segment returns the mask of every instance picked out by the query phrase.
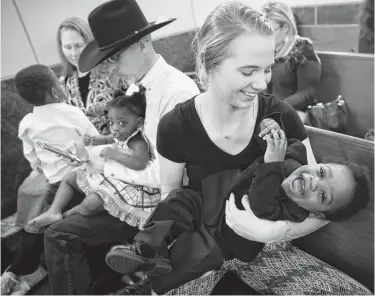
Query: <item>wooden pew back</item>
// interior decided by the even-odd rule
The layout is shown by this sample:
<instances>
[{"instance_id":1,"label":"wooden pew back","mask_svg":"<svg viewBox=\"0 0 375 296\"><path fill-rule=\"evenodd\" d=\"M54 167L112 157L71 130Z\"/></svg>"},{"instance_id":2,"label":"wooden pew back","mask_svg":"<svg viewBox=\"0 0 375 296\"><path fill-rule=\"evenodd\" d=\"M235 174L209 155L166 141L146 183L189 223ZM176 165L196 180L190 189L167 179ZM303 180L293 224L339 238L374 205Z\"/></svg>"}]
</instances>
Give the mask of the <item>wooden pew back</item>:
<instances>
[{"instance_id":1,"label":"wooden pew back","mask_svg":"<svg viewBox=\"0 0 375 296\"><path fill-rule=\"evenodd\" d=\"M367 286L370 290L374 291L374 212L373 205L374 197L372 192L371 200L367 207L349 219L339 222L333 222L312 234L297 240L292 241L295 245L335 267ZM310 127L306 126L314 154L319 163L326 156L344 159L366 167L370 170L371 180L374 180L374 143L366 140L350 136Z\"/></svg>"},{"instance_id":2,"label":"wooden pew back","mask_svg":"<svg viewBox=\"0 0 375 296\"><path fill-rule=\"evenodd\" d=\"M342 95L347 103L350 114L348 120L347 134L357 137L363 138L366 132L374 126L374 55L333 52L317 52L322 62L322 75L321 82L316 95L318 101L327 102L334 100L338 95Z\"/></svg>"}]
</instances>

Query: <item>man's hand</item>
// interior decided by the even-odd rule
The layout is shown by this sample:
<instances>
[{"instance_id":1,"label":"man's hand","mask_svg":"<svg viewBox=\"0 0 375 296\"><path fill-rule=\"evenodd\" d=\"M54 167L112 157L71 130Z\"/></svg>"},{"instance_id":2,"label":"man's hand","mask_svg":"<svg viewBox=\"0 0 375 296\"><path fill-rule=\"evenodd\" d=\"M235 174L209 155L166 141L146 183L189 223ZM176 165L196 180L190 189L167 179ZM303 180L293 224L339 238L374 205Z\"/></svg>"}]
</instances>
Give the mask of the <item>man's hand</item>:
<instances>
[{"instance_id":1,"label":"man's hand","mask_svg":"<svg viewBox=\"0 0 375 296\"><path fill-rule=\"evenodd\" d=\"M287 147L287 140L284 131L280 130L277 130L279 131L273 130L271 131L271 135L267 135L266 134L265 139L267 142L267 148L264 157L264 161L265 163L274 162L279 162L284 161Z\"/></svg>"},{"instance_id":2,"label":"man's hand","mask_svg":"<svg viewBox=\"0 0 375 296\"><path fill-rule=\"evenodd\" d=\"M280 126L274 119L270 118L266 118L262 120L260 124L260 132L259 137L263 138L265 135L270 134L272 129L276 130L280 130Z\"/></svg>"}]
</instances>

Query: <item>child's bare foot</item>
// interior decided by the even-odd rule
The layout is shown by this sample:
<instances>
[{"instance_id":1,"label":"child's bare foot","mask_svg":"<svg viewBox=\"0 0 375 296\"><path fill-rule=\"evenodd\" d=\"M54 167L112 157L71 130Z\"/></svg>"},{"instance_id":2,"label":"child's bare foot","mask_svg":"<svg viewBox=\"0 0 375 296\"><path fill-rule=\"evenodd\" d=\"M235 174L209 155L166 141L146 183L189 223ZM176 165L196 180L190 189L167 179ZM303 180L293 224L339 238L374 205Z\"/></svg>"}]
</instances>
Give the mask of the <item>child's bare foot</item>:
<instances>
[{"instance_id":1,"label":"child's bare foot","mask_svg":"<svg viewBox=\"0 0 375 296\"><path fill-rule=\"evenodd\" d=\"M56 222L62 219L63 219L63 215L60 213L53 212L51 211L46 211L46 212L40 215L29 222L28 224L32 224L37 226L38 227L42 227L47 226Z\"/></svg>"},{"instance_id":2,"label":"child's bare foot","mask_svg":"<svg viewBox=\"0 0 375 296\"><path fill-rule=\"evenodd\" d=\"M92 214L94 214L85 207L81 205L83 204L80 204L63 213L64 218L65 217L75 214L80 214L84 216L87 216Z\"/></svg>"}]
</instances>

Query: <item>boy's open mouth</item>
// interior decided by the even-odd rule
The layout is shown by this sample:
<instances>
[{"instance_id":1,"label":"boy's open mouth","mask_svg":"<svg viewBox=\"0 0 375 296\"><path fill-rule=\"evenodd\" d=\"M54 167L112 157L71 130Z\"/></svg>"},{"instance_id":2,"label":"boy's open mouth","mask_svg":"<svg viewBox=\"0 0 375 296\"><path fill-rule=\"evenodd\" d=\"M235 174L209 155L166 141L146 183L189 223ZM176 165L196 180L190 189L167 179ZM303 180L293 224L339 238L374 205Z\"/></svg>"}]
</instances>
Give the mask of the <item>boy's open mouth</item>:
<instances>
[{"instance_id":1,"label":"boy's open mouth","mask_svg":"<svg viewBox=\"0 0 375 296\"><path fill-rule=\"evenodd\" d=\"M291 187L292 191L297 194L301 196L303 196L305 192L305 182L302 176L299 176L292 182Z\"/></svg>"}]
</instances>

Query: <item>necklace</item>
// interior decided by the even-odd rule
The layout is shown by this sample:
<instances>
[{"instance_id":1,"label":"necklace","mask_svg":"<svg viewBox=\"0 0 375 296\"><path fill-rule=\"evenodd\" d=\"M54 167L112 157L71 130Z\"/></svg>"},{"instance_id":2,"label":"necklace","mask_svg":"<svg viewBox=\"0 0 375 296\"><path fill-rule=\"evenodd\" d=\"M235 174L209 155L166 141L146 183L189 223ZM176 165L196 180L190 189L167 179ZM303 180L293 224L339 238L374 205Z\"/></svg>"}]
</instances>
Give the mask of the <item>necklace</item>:
<instances>
[{"instance_id":1,"label":"necklace","mask_svg":"<svg viewBox=\"0 0 375 296\"><path fill-rule=\"evenodd\" d=\"M241 128L245 128L245 126L244 125L240 123L236 128L236 129L229 134L226 134L222 133L218 127L211 123L211 121L207 120L207 122L210 126L219 136L227 141L228 141L232 140L237 133ZM258 104L257 103L257 99L256 99L250 108L249 112L247 115L251 117L252 120L248 121L246 125L253 125L253 122L254 124L256 120L257 108ZM204 119L202 110L203 108L203 101L199 99L197 106L197 110L200 117L203 123L203 119Z\"/></svg>"}]
</instances>

